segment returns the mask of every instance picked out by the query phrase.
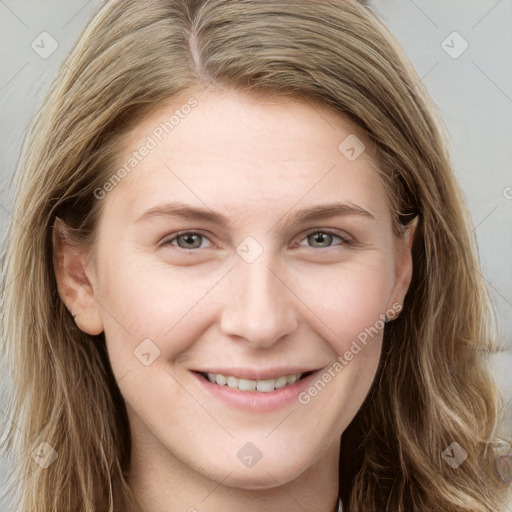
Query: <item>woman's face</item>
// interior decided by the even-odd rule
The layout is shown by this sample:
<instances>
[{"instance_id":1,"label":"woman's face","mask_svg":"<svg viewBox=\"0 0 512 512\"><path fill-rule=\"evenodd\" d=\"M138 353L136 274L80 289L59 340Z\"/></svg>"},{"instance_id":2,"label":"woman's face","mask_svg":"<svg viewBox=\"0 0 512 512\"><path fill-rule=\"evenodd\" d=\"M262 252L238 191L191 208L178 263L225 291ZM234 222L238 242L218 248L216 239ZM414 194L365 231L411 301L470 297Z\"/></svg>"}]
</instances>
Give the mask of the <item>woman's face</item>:
<instances>
[{"instance_id":1,"label":"woman's face","mask_svg":"<svg viewBox=\"0 0 512 512\"><path fill-rule=\"evenodd\" d=\"M181 109L178 123L163 125L181 105L163 107L133 129L125 139L125 151L118 168L133 159L129 174L105 194L98 232L95 264L87 267L93 298L81 327L88 332L104 330L113 371L127 406L133 439L133 454L151 468L154 461L172 468L182 467L226 485L250 489L270 487L290 481L321 460L338 461L340 436L360 408L374 377L380 357L384 314L391 316L399 310L410 281L411 267L409 239L395 240L384 189L376 171L369 144L352 124L327 109L283 99L264 100L238 93L219 91L197 94L195 107Z\"/></svg>"}]
</instances>

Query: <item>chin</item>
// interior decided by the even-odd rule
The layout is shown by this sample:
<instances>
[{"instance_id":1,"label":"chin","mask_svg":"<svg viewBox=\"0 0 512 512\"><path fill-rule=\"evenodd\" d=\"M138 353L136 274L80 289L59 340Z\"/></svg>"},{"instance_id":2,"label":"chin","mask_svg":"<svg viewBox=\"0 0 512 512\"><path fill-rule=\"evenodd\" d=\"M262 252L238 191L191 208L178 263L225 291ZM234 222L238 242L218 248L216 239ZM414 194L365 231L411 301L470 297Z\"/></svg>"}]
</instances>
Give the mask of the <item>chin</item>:
<instances>
[{"instance_id":1,"label":"chin","mask_svg":"<svg viewBox=\"0 0 512 512\"><path fill-rule=\"evenodd\" d=\"M246 468L241 465L241 468L226 467L219 473L215 479L217 481L222 481L223 485L237 489L254 490L260 490L271 489L285 484L299 477L306 467L304 463L303 464L297 463L292 466L288 465L276 464L270 462L265 465L260 461L257 465L262 465L258 468L255 466L251 468ZM231 473L226 479L225 475L231 471Z\"/></svg>"}]
</instances>

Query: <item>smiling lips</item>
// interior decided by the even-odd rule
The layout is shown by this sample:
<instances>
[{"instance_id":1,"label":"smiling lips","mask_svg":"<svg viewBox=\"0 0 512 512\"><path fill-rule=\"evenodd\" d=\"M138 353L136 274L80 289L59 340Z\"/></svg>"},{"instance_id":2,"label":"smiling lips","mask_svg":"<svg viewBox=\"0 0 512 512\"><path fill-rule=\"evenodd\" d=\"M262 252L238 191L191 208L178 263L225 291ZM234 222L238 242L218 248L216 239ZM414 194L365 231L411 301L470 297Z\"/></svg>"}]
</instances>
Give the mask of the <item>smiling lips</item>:
<instances>
[{"instance_id":1,"label":"smiling lips","mask_svg":"<svg viewBox=\"0 0 512 512\"><path fill-rule=\"evenodd\" d=\"M218 373L202 373L203 376L213 383L242 391L256 391L266 393L274 391L293 384L311 372L306 372L280 376L274 379L255 380L226 375Z\"/></svg>"},{"instance_id":2,"label":"smiling lips","mask_svg":"<svg viewBox=\"0 0 512 512\"><path fill-rule=\"evenodd\" d=\"M297 366L290 367L269 367L265 368L249 367L212 367L193 370L192 372L198 385L209 395L229 406L253 414L271 413L296 404L298 395L309 387L322 369L312 370L306 366Z\"/></svg>"}]
</instances>

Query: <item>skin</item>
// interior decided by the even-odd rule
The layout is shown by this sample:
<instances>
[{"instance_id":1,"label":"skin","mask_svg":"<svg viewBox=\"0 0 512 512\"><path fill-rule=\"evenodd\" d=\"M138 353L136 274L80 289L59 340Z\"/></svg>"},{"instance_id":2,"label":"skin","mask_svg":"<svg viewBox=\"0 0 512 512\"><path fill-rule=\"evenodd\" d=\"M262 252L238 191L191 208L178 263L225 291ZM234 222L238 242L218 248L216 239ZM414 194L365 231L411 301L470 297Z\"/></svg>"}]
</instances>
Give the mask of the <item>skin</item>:
<instances>
[{"instance_id":1,"label":"skin","mask_svg":"<svg viewBox=\"0 0 512 512\"><path fill-rule=\"evenodd\" d=\"M130 174L104 198L93 261L90 251L62 243L56 247L59 258L56 271L60 294L81 329L91 335L104 332L112 368L126 402L133 439L129 484L145 512L205 511L214 512L307 511L332 512L337 504L340 437L366 398L376 372L382 345L382 330L306 405L296 402L276 411L255 413L230 406L203 390L190 370L212 365L260 368L298 364L314 369L328 368L339 354L344 354L360 333L377 323L383 313L403 302L412 274L411 247L413 232L398 240L392 233L391 214L375 164L370 142L346 118L314 103L282 98L266 99L230 91L215 90L196 94L198 106L144 158ZM221 212L233 223L231 229L214 223L161 216L138 222L137 218L154 206L173 200ZM347 202L368 211L374 219L358 215L331 216L292 227L288 220L301 208L338 201ZM162 120L168 119L179 104L158 109L124 136L123 164ZM352 162L337 147L351 133L366 144L366 150ZM150 366L143 365L133 352L148 337L161 352ZM264 251L250 264L235 251L248 235L254 238ZM257 447L262 459L248 469L236 455L248 441ZM202 230L205 236L195 241L176 239L176 232ZM334 230L334 236L310 236L311 231Z\"/></svg>"}]
</instances>

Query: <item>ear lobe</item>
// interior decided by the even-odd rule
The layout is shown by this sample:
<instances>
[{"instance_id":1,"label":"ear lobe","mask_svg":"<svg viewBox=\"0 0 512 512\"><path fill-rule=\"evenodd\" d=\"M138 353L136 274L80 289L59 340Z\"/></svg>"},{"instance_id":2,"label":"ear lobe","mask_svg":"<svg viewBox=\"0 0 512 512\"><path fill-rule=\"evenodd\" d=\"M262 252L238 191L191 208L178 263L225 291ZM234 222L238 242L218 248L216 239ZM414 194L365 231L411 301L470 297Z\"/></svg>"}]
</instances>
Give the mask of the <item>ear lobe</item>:
<instances>
[{"instance_id":1,"label":"ear lobe","mask_svg":"<svg viewBox=\"0 0 512 512\"><path fill-rule=\"evenodd\" d=\"M79 328L88 334L95 335L103 333L103 324L98 303L94 297L94 290L86 272L88 260L87 249L72 235L72 229L57 217L52 231L53 257L53 264L59 296L73 316Z\"/></svg>"}]
</instances>

